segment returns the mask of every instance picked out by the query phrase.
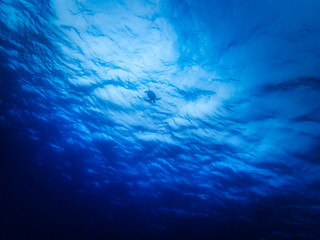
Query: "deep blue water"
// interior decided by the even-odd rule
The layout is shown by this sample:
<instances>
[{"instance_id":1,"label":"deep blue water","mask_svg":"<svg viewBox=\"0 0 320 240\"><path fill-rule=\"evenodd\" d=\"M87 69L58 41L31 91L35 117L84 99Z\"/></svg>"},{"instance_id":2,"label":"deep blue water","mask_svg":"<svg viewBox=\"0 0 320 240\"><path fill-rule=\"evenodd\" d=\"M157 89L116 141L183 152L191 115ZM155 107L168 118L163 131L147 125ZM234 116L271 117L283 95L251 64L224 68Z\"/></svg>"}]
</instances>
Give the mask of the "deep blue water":
<instances>
[{"instance_id":1,"label":"deep blue water","mask_svg":"<svg viewBox=\"0 0 320 240\"><path fill-rule=\"evenodd\" d=\"M320 0L261 0L202 0L107 1L99 0L0 0L0 239L260 239L320 239ZM148 101L147 90L153 91L159 99L154 102Z\"/></svg>"}]
</instances>

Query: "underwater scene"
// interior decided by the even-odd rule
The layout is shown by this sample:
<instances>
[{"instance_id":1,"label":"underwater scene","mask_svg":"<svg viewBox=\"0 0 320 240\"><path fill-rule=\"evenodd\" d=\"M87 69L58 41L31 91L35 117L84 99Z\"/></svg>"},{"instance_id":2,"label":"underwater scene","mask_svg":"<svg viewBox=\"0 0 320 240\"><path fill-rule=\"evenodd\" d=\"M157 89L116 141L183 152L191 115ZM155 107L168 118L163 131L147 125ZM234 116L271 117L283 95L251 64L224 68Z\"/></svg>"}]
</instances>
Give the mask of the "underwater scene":
<instances>
[{"instance_id":1,"label":"underwater scene","mask_svg":"<svg viewBox=\"0 0 320 240\"><path fill-rule=\"evenodd\" d=\"M0 0L0 240L102 239L109 240L181 240L219 240L320 239L320 0L43 0Z\"/></svg>"}]
</instances>

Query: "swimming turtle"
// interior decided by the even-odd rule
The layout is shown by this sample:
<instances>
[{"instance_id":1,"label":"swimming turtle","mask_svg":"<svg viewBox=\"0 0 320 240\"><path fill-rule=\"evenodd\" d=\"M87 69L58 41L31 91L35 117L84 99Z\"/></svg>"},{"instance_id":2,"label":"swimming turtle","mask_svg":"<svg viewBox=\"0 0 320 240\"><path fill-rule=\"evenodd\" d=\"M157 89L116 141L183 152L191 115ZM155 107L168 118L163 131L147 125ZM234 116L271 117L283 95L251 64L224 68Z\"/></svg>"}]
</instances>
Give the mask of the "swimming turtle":
<instances>
[{"instance_id":1,"label":"swimming turtle","mask_svg":"<svg viewBox=\"0 0 320 240\"><path fill-rule=\"evenodd\" d=\"M151 103L151 102L155 103L157 99L158 100L162 99L161 98L157 98L156 94L152 91L150 90L144 92L147 93L148 99L145 100L147 101Z\"/></svg>"}]
</instances>

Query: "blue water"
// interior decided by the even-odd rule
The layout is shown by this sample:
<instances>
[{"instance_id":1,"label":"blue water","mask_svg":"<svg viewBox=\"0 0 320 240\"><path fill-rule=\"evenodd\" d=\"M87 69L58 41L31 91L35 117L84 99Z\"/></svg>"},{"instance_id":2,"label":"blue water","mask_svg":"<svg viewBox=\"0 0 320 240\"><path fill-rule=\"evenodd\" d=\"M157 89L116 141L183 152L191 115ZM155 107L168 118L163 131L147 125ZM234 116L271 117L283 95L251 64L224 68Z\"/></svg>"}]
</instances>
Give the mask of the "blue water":
<instances>
[{"instance_id":1,"label":"blue water","mask_svg":"<svg viewBox=\"0 0 320 240\"><path fill-rule=\"evenodd\" d=\"M280 1L228 0L197 1L159 0L149 1L127 0L120 1L86 0L0 0L0 221L0 239L261 239L320 239L320 0L284 0ZM153 103L146 94L148 90L153 91L158 99Z\"/></svg>"}]
</instances>

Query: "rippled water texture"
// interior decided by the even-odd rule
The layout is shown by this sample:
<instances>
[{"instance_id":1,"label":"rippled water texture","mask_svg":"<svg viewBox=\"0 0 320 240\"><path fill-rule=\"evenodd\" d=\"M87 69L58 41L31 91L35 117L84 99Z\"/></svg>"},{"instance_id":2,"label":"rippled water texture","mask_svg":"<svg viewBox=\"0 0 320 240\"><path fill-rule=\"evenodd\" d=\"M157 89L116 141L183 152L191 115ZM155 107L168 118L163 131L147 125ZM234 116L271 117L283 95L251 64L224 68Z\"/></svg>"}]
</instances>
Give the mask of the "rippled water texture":
<instances>
[{"instance_id":1,"label":"rippled water texture","mask_svg":"<svg viewBox=\"0 0 320 240\"><path fill-rule=\"evenodd\" d=\"M0 239L262 239L319 239L320 201L320 0L290 0L274 1L234 0L190 1L166 0L143 1L63 0L0 0L0 127L1 131L0 200ZM156 94L154 102L146 95L149 90Z\"/></svg>"}]
</instances>

